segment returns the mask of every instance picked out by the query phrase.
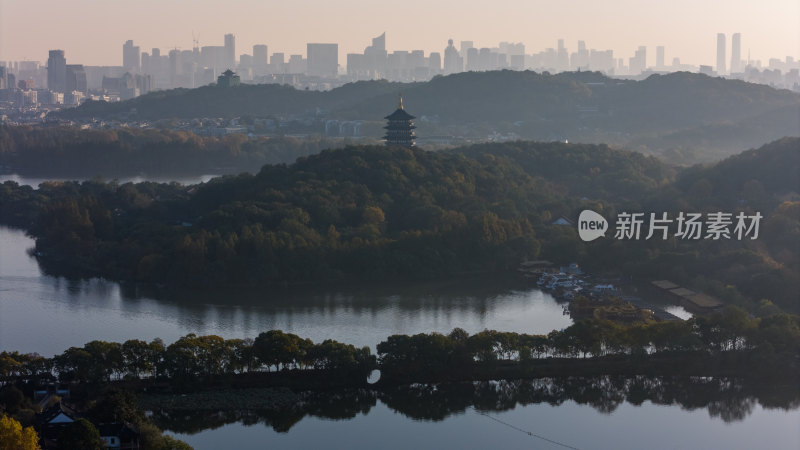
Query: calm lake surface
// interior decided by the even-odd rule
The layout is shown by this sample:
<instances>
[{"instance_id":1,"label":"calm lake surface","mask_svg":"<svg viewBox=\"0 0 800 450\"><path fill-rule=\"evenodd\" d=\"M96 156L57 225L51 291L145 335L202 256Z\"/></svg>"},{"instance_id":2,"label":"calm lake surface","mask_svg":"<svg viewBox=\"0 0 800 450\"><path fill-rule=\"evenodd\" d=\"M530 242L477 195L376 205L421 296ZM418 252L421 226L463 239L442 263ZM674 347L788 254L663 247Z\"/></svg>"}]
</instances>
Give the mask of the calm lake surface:
<instances>
[{"instance_id":1,"label":"calm lake surface","mask_svg":"<svg viewBox=\"0 0 800 450\"><path fill-rule=\"evenodd\" d=\"M563 314L563 307L548 294L532 288L517 276L454 280L443 282L404 284L395 283L366 285L355 288L273 288L250 290L152 292L99 279L73 280L42 275L36 261L27 251L34 243L23 231L0 227L0 349L39 353L50 356L95 339L121 342L134 338L150 340L159 336L168 344L189 333L214 334L227 338L254 338L262 331L281 329L318 342L330 338L360 346L374 346L392 334L410 334L435 331L446 333L459 326L472 333L487 329L535 333L544 333L569 326L571 319Z\"/></svg>"},{"instance_id":2,"label":"calm lake surface","mask_svg":"<svg viewBox=\"0 0 800 450\"><path fill-rule=\"evenodd\" d=\"M639 406L624 403L611 414L603 414L591 407L569 401L559 405L539 404L519 406L510 411L490 413L491 418L481 414L473 408L440 421L416 420L398 413L380 402L367 413L348 420L306 417L287 432L277 432L261 423L247 425L235 423L193 434L171 434L193 446L197 450L230 448L231 443L238 449L260 449L267 448L298 449L319 448L342 449L557 449L569 448L596 449L800 449L800 412L755 406L748 417L741 422L727 423L719 418L712 418L706 409L688 411L676 405L658 405L647 402ZM564 445L554 443L522 432L493 419L498 419L510 425Z\"/></svg>"},{"instance_id":3,"label":"calm lake surface","mask_svg":"<svg viewBox=\"0 0 800 450\"><path fill-rule=\"evenodd\" d=\"M736 380L692 377L613 377L607 376L401 386L381 391L360 390L334 394L314 394L289 412L243 412L195 411L164 413L157 411L153 417L160 426L199 449L225 448L227 442L236 442L236 448L345 448L350 449L393 448L543 449L562 448L609 449L670 449L674 448L731 449L797 449L800 442L800 391L797 386L773 386Z\"/></svg>"},{"instance_id":4,"label":"calm lake surface","mask_svg":"<svg viewBox=\"0 0 800 450\"><path fill-rule=\"evenodd\" d=\"M345 287L170 291L146 289L98 279L78 281L44 275L28 252L34 242L21 231L0 226L0 350L37 352L48 357L95 339L121 342L133 338L150 340L160 336L167 344L188 333L216 334L226 338L253 337L266 330L280 329L319 341L330 338L360 346L373 346L395 333L446 332L457 326L473 333L487 328L530 333L545 333L568 326L572 321L549 294L539 291L515 276L470 279L430 283L391 283ZM236 418L191 429L163 427L198 450L232 448L337 448L360 449L385 448L538 448L651 448L800 449L800 411L796 387L776 387L775 398L790 398L779 407L754 397L734 397L713 393L698 406L687 407L685 402L618 401L612 409L598 408L577 397L559 401L520 401L509 405L479 403L479 398L430 400L422 405L427 413L419 415L398 408L394 403L416 404L421 398L411 394L391 399L380 398L343 416L314 412L302 413L289 428L275 427L269 420ZM425 415L445 404L462 405L434 419ZM36 187L42 180L3 175L0 182L9 179ZM670 312L684 318L689 316L681 307L665 307ZM206 181L211 176L177 181L187 183Z\"/></svg>"}]
</instances>

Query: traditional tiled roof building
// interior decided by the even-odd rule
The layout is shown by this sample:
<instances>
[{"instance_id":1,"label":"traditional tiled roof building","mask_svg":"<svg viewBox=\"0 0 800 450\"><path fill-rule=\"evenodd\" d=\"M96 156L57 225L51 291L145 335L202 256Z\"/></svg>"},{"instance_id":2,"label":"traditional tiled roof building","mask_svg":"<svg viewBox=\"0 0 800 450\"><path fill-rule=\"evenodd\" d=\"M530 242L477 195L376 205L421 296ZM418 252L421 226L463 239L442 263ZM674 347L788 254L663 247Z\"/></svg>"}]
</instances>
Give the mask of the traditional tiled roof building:
<instances>
[{"instance_id":1,"label":"traditional tiled roof building","mask_svg":"<svg viewBox=\"0 0 800 450\"><path fill-rule=\"evenodd\" d=\"M413 130L416 128L412 121L415 117L406 112L404 108L402 95L400 95L397 109L391 115L384 117L387 121L386 132L384 138L387 146L400 146L410 148L414 146L414 140L416 137Z\"/></svg>"}]
</instances>

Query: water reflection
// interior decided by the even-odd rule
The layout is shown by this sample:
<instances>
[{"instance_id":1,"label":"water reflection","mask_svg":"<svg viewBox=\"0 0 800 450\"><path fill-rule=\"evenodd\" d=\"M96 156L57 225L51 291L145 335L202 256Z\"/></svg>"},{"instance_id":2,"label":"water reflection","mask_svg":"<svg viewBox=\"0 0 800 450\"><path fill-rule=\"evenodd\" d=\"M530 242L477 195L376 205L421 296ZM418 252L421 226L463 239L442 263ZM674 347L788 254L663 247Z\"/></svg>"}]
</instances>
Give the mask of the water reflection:
<instances>
[{"instance_id":1,"label":"water reflection","mask_svg":"<svg viewBox=\"0 0 800 450\"><path fill-rule=\"evenodd\" d=\"M96 339L120 342L129 339L151 339L158 337L169 343L188 333L215 334L227 338L251 338L268 329L280 329L319 341L330 338L360 346L374 346L391 334L410 334L435 331L446 333L457 326L473 334L486 328L529 333L545 333L568 326L572 319L562 314L562 307L549 295L533 288L514 275L482 277L437 282L361 284L356 286L292 287L276 286L258 289L171 289L112 282L100 279L74 280L42 274L36 261L25 252L34 242L21 231L0 227L0 349L39 353L49 356ZM31 324L46 323L34 336L29 333Z\"/></svg>"},{"instance_id":2,"label":"water reflection","mask_svg":"<svg viewBox=\"0 0 800 450\"><path fill-rule=\"evenodd\" d=\"M610 415L625 403L640 407L647 402L656 405L677 406L686 411L705 409L710 417L728 423L744 421L758 405L766 409L796 410L800 405L800 386L792 384L757 383L734 379L705 378L621 377L590 377L546 378L540 379L413 385L380 390L358 389L300 394L302 399L292 407L280 410L242 411L163 410L154 412L153 418L160 427L170 431L185 434L192 434L236 422L247 424L261 423L279 433L286 433L306 416L337 420L349 420L361 415L369 415L371 410L379 401L391 410L411 419L426 421L442 421L451 416L465 413L471 408L479 412L492 414L510 411L520 406L543 404L559 406L568 401L587 406L604 415Z\"/></svg>"}]
</instances>

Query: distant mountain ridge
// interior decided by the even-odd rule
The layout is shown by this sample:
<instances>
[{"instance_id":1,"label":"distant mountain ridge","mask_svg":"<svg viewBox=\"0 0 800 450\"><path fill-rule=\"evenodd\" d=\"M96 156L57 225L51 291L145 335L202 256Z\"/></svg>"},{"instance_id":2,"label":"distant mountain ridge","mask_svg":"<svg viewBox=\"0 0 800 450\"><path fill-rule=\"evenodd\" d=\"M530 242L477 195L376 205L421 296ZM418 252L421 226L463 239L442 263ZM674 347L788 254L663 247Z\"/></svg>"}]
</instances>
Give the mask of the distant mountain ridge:
<instances>
[{"instance_id":1,"label":"distant mountain ridge","mask_svg":"<svg viewBox=\"0 0 800 450\"><path fill-rule=\"evenodd\" d=\"M596 72L544 73L509 71L468 72L434 78L428 82L394 83L383 80L355 82L329 91L305 91L282 85L244 85L229 89L212 86L156 92L120 103L88 102L78 108L57 112L54 117L73 119L125 117L135 120L210 117L232 118L245 115L263 117L320 112L327 118L380 122L395 106L397 93L402 92L409 112L417 116L420 136L438 134L484 138L489 132L510 133L524 139L603 143L661 155L672 162L687 164L718 159L785 136L800 136L800 124L791 118L800 116L800 94L767 86L683 72L651 76L641 81L613 79Z\"/></svg>"}]
</instances>

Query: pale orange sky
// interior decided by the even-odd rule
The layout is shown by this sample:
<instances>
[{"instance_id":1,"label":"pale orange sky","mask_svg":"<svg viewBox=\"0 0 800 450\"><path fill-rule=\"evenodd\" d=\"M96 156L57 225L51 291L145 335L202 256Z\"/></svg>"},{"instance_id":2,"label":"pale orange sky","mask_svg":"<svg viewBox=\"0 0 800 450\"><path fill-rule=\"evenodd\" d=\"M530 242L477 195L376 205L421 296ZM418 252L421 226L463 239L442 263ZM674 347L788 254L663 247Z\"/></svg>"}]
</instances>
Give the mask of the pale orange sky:
<instances>
[{"instance_id":1,"label":"pale orange sky","mask_svg":"<svg viewBox=\"0 0 800 450\"><path fill-rule=\"evenodd\" d=\"M800 59L800 0L680 0L664 1L604 0L565 0L560 2L532 0L464 0L457 2L405 0L387 2L356 0L323 1L319 0L270 1L239 0L0 0L0 60L26 60L46 61L48 49L64 49L68 62L92 65L121 65L123 41L131 38L145 52L156 46L164 51L174 48L191 49L193 32L199 36L200 45L222 45L224 33L236 34L237 55L251 52L252 44L268 44L270 53L305 54L306 42L338 42L342 66L348 52L361 52L379 33L387 32L387 50L425 50L442 52L448 39L474 41L476 47L496 47L500 41L524 42L528 54L556 46L556 40L563 37L570 52L576 50L578 40L585 40L589 48L614 50L614 56L628 58L640 44L648 47L648 64L654 64L656 45L665 45L667 64L677 55L682 63L715 65L717 32L728 35L727 52L730 59L730 36L735 32L742 33L742 58L747 59L748 50L765 64L770 57Z\"/></svg>"}]
</instances>

